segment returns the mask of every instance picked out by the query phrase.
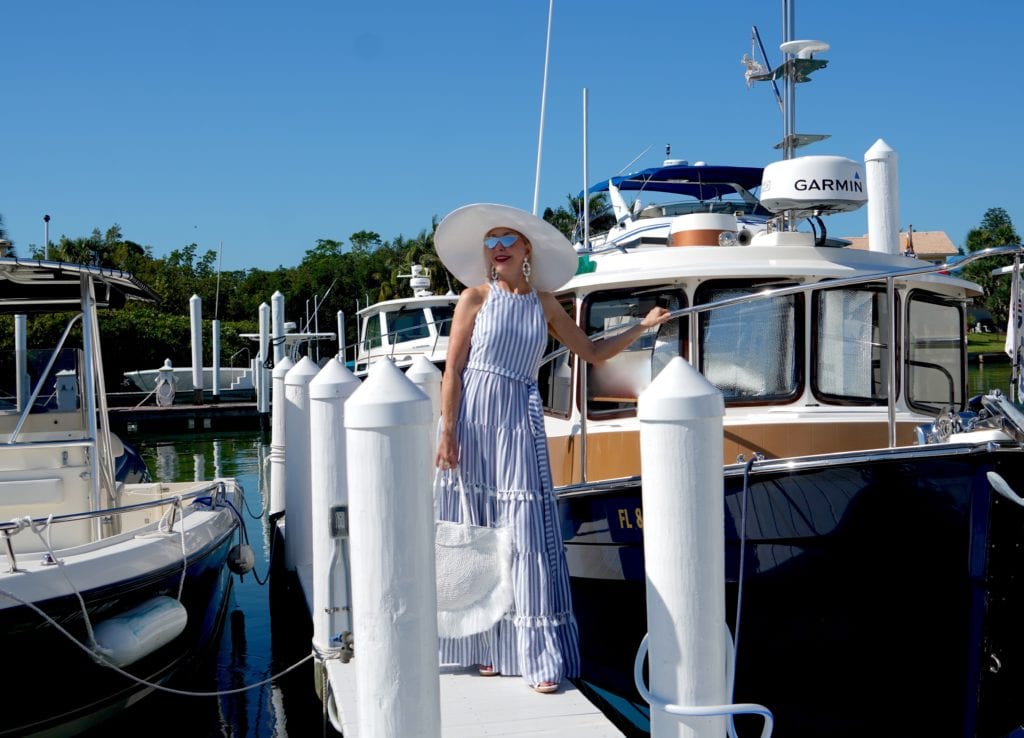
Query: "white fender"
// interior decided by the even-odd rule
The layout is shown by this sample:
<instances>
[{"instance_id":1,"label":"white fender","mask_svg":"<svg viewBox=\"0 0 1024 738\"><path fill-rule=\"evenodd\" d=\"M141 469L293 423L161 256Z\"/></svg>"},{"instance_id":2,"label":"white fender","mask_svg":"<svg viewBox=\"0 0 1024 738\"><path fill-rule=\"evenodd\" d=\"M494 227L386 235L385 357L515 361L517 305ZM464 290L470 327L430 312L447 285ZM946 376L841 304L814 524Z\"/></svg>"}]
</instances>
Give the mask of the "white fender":
<instances>
[{"instance_id":1,"label":"white fender","mask_svg":"<svg viewBox=\"0 0 1024 738\"><path fill-rule=\"evenodd\" d=\"M181 603L171 597L162 595L153 598L121 614L101 622L94 627L95 640L102 650L104 658L116 666L122 667L131 664L170 642L182 633L187 623L187 611Z\"/></svg>"}]
</instances>

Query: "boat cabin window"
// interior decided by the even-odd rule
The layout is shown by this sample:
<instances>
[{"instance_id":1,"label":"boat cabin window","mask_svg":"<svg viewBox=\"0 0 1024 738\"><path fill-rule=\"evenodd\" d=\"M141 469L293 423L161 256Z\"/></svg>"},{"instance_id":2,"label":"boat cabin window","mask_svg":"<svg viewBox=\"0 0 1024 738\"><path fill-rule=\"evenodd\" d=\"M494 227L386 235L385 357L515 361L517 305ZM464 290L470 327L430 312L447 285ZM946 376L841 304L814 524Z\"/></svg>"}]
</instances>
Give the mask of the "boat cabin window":
<instances>
[{"instance_id":1,"label":"boat cabin window","mask_svg":"<svg viewBox=\"0 0 1024 738\"><path fill-rule=\"evenodd\" d=\"M364 349L368 350L382 346L380 315L375 313L366 319L364 334Z\"/></svg>"},{"instance_id":2,"label":"boat cabin window","mask_svg":"<svg viewBox=\"0 0 1024 738\"><path fill-rule=\"evenodd\" d=\"M557 358L542 364L538 372L538 388L546 414L568 417L570 411L572 378L572 369L571 364L572 354L565 352ZM559 303L574 322L576 322L574 300L570 297L560 299ZM563 343L549 333L544 355L545 356L563 347Z\"/></svg>"},{"instance_id":3,"label":"boat cabin window","mask_svg":"<svg viewBox=\"0 0 1024 738\"><path fill-rule=\"evenodd\" d=\"M907 354L906 358L907 402L914 409L934 414L946 408L962 410L965 397L965 369L963 356L965 316L962 303L920 291L913 291L907 300Z\"/></svg>"},{"instance_id":4,"label":"boat cabin window","mask_svg":"<svg viewBox=\"0 0 1024 738\"><path fill-rule=\"evenodd\" d=\"M726 403L736 405L765 403L792 400L802 392L802 356L803 295L795 294L754 300L699 313L699 368L706 379L722 391ZM742 282L723 280L704 283L696 291L694 304L706 304L756 293L764 289L789 286L778 282Z\"/></svg>"},{"instance_id":5,"label":"boat cabin window","mask_svg":"<svg viewBox=\"0 0 1024 738\"><path fill-rule=\"evenodd\" d=\"M812 323L815 327L812 349L812 391L819 400L836 404L882 405L887 404L889 359L888 338L889 316L885 289L879 285L849 288L826 289L814 293Z\"/></svg>"},{"instance_id":6,"label":"boat cabin window","mask_svg":"<svg viewBox=\"0 0 1024 738\"><path fill-rule=\"evenodd\" d=\"M454 310L454 305L437 305L430 308L431 316L437 336L449 336Z\"/></svg>"},{"instance_id":7,"label":"boat cabin window","mask_svg":"<svg viewBox=\"0 0 1024 738\"><path fill-rule=\"evenodd\" d=\"M670 359L682 355L684 328L677 319L658 329L647 330L624 351L599 366L587 366L588 417L608 417L635 412L638 397ZM657 304L673 311L686 305L685 295L681 290L664 287L656 287L639 292L622 290L611 292L598 293L587 299L584 310L586 318L585 331L590 335L640 320Z\"/></svg>"},{"instance_id":8,"label":"boat cabin window","mask_svg":"<svg viewBox=\"0 0 1024 738\"><path fill-rule=\"evenodd\" d=\"M389 344L395 344L407 341L426 338L430 336L426 315L421 308L415 307L385 312L385 320L387 325Z\"/></svg>"}]
</instances>

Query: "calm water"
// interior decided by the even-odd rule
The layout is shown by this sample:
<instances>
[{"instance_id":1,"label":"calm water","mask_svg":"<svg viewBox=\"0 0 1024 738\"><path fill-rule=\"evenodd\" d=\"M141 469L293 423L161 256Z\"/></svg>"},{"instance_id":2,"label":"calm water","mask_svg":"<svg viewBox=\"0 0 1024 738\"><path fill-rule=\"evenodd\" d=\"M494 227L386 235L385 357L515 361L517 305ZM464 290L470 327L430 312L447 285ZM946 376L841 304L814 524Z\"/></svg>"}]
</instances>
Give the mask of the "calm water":
<instances>
[{"instance_id":1,"label":"calm water","mask_svg":"<svg viewBox=\"0 0 1024 738\"><path fill-rule=\"evenodd\" d=\"M969 395L983 394L991 389L1000 389L1004 394L1008 394L1011 372L1011 366L1009 362L971 365L969 371Z\"/></svg>"},{"instance_id":2,"label":"calm water","mask_svg":"<svg viewBox=\"0 0 1024 738\"><path fill-rule=\"evenodd\" d=\"M298 594L276 591L284 586L276 583L273 599L270 584L260 584L268 575L269 539L263 522L244 511L249 539L256 555L256 570L234 585L218 649L197 672L180 680L176 687L201 691L227 690L258 682L278 673L309 653L311 632L307 614ZM135 734L142 731L149 736L219 736L246 737L338 735L328 728L325 733L321 704L315 694L312 665L308 664L275 681L238 695L191 698L160 694L151 696L103 727L97 735ZM255 514L260 512L266 495L264 470L270 439L258 432L229 434L132 439L156 480L177 481L224 476L237 478L245 488L247 508ZM1006 393L1010 374L1009 363L971 366L969 384L971 396L997 387Z\"/></svg>"}]
</instances>

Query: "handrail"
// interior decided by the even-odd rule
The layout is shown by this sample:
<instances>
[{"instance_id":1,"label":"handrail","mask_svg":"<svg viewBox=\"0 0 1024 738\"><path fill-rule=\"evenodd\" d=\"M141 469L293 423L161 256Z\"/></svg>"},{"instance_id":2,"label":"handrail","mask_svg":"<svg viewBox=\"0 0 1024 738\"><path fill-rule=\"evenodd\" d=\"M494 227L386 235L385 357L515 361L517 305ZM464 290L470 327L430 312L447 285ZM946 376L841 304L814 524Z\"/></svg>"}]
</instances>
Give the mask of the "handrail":
<instances>
[{"instance_id":1,"label":"handrail","mask_svg":"<svg viewBox=\"0 0 1024 738\"><path fill-rule=\"evenodd\" d=\"M1018 253L1024 254L1024 243L1018 245L994 247L970 254L956 263L955 268L948 264L930 264L926 266L900 270L873 273L866 275L836 278L784 287L768 288L748 294L676 309L669 313L671 319L732 306L738 304L819 290L841 288L843 287L943 272L948 272L951 268L958 269L967 264L979 259ZM592 339L613 335L631 328L641 321L627 322L587 336ZM540 366L568 352L568 348L563 346L542 357Z\"/></svg>"},{"instance_id":2,"label":"handrail","mask_svg":"<svg viewBox=\"0 0 1024 738\"><path fill-rule=\"evenodd\" d=\"M982 442L959 442L954 444L932 445L863 450L815 455L811 457L768 459L758 462L757 468L760 475L784 474L789 475L796 471L818 470L865 463L912 461L936 457L967 456L1004 451L1013 453L1020 447L1015 443L986 440ZM574 483L556 487L557 497L573 497L601 492L620 492L625 488L641 486L642 480L640 475L629 476L583 483ZM723 478L742 476L744 464L730 464L723 467Z\"/></svg>"},{"instance_id":3,"label":"handrail","mask_svg":"<svg viewBox=\"0 0 1024 738\"><path fill-rule=\"evenodd\" d=\"M690 341L695 342L699 314L758 300L763 300L790 295L885 281L890 320L887 329L889 344L889 375L887 385L888 444L891 449L896 447L896 424L895 420L897 355L896 339L898 320L895 309L895 279L950 271L950 264L929 264L925 266L898 270L872 273L867 275L829 279L784 287L768 288L752 293L681 308L669 312L670 320L689 315ZM580 435L581 465L581 480L586 483L587 455L586 421L587 415L586 362L578 356L581 381L582 405ZM979 259L1012 254L1018 257L1024 249L1024 244L988 248L969 255L957 262L956 269ZM589 335L591 340L623 332L642 322L635 320ZM570 352L567 346L562 346L541 358L538 368ZM611 247L604 251L625 250L618 247ZM691 359L696 358L691 351Z\"/></svg>"},{"instance_id":4,"label":"handrail","mask_svg":"<svg viewBox=\"0 0 1024 738\"><path fill-rule=\"evenodd\" d=\"M75 521L89 519L171 504L195 498L209 496L213 490L218 498L224 496L224 480L213 480L203 487L186 493L133 504L76 513L70 513L48 517L30 518L31 523L35 525ZM23 520L0 522L0 533L5 533L23 528Z\"/></svg>"},{"instance_id":5,"label":"handrail","mask_svg":"<svg viewBox=\"0 0 1024 738\"><path fill-rule=\"evenodd\" d=\"M433 339L432 346L432 351L436 351L437 344L443 336L440 329L451 322L451 318L427 321L416 326L401 329L380 334L377 340L381 340L379 346L371 347L367 345L368 341L364 338L342 348L347 352L350 347L355 357L354 361L357 366L363 363L369 363L371 349L376 348L385 348L384 338L388 339L387 347L388 351L387 356L393 357L397 350L397 345L393 338L399 338L403 334L421 328L422 326L435 327L434 335L423 336L422 340ZM365 353L360 357L360 351ZM417 340L413 338L408 340Z\"/></svg>"},{"instance_id":6,"label":"handrail","mask_svg":"<svg viewBox=\"0 0 1024 738\"><path fill-rule=\"evenodd\" d=\"M235 357L244 352L247 354L248 359L247 363L251 364L252 359L250 350L246 345L244 347L233 353L229 358L229 367L233 369L234 368L233 361Z\"/></svg>"}]
</instances>

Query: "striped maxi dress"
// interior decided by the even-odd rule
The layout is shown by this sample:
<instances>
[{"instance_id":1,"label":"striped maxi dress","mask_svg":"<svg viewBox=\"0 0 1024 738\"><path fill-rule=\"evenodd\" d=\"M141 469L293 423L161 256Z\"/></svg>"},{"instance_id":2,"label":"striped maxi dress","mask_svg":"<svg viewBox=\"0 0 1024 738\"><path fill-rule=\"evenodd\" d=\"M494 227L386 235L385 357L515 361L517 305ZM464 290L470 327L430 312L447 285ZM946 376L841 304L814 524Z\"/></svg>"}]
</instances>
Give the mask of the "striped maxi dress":
<instances>
[{"instance_id":1,"label":"striped maxi dress","mask_svg":"<svg viewBox=\"0 0 1024 738\"><path fill-rule=\"evenodd\" d=\"M543 309L535 290L523 295L507 292L493 282L475 320L465 372L456 433L460 451L460 473L469 497L473 524L512 525L514 606L490 631L464 638L441 638L439 647L441 664L491 665L504 675L521 674L530 685L579 675L578 627L572 611L567 567L553 491L541 403L536 381L539 361L546 345L547 327ZM459 490L452 473L443 474L437 496L438 518L461 521Z\"/></svg>"}]
</instances>

